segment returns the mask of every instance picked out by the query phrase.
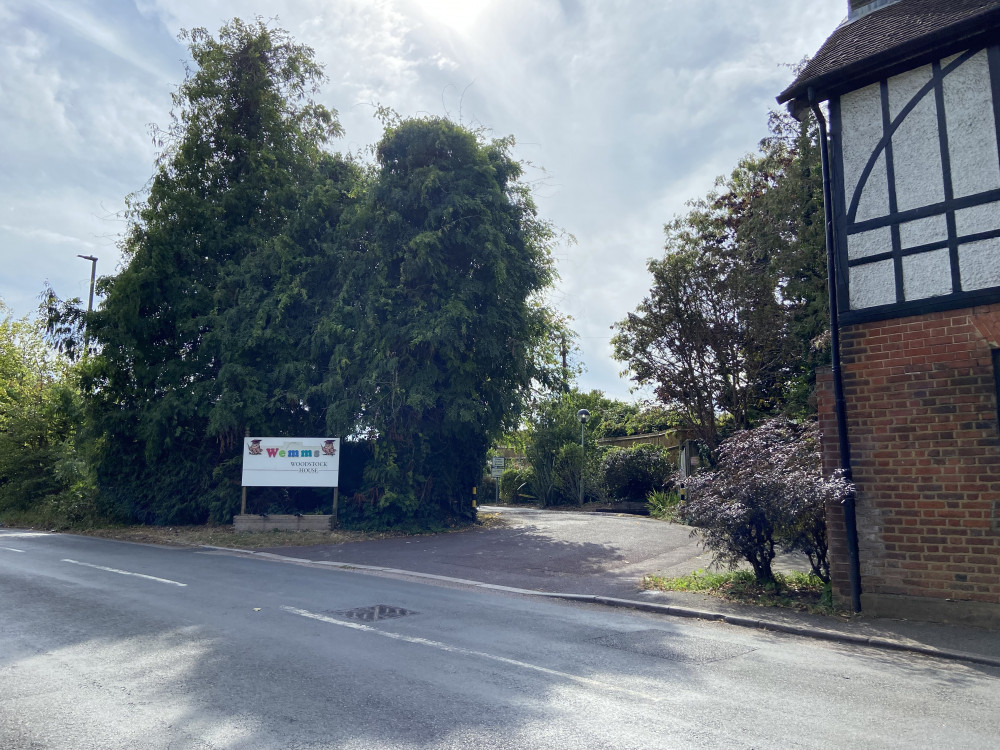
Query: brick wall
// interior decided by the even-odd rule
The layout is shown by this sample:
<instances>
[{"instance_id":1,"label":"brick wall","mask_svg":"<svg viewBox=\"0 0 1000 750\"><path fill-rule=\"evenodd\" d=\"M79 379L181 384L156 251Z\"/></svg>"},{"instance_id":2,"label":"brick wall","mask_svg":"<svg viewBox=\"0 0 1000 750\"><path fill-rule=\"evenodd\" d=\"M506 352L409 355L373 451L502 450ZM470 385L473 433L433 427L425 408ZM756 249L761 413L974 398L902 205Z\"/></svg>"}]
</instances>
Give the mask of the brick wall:
<instances>
[{"instance_id":1,"label":"brick wall","mask_svg":"<svg viewBox=\"0 0 1000 750\"><path fill-rule=\"evenodd\" d=\"M993 305L848 326L842 330L842 362L854 477L858 489L857 510L863 592L871 597L911 597L1000 605L1000 443L992 350L1000 347L1000 305ZM817 387L826 469L838 469L836 426L831 372L820 372ZM847 561L842 510L839 505L828 509L835 590L842 598L848 596Z\"/></svg>"}]
</instances>

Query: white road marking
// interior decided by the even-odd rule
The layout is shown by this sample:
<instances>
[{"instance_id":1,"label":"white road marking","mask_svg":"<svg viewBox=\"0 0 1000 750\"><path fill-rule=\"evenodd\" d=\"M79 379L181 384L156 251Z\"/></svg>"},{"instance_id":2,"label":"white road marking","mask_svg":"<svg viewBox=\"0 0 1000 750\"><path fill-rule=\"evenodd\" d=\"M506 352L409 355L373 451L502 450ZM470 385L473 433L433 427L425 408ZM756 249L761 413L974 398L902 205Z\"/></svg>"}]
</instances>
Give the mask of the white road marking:
<instances>
[{"instance_id":1,"label":"white road marking","mask_svg":"<svg viewBox=\"0 0 1000 750\"><path fill-rule=\"evenodd\" d=\"M452 653L494 661L511 666L534 671L564 679L593 688L613 691L653 702L661 702L661 697L631 690L588 678L501 656L422 638L377 629L367 625L346 621L288 606L282 606L281 609L287 612L326 623L357 630L413 644L426 646Z\"/></svg>"},{"instance_id":2,"label":"white road marking","mask_svg":"<svg viewBox=\"0 0 1000 750\"><path fill-rule=\"evenodd\" d=\"M60 561L64 562L96 569L123 575L137 577L167 584L175 585L181 587L186 587L187 584L171 580L143 574L82 562L69 559L63 559Z\"/></svg>"},{"instance_id":3,"label":"white road marking","mask_svg":"<svg viewBox=\"0 0 1000 750\"><path fill-rule=\"evenodd\" d=\"M14 548L6 547L0 547L0 549L7 551L22 553L25 551L23 550Z\"/></svg>"},{"instance_id":4,"label":"white road marking","mask_svg":"<svg viewBox=\"0 0 1000 750\"><path fill-rule=\"evenodd\" d=\"M37 537L44 537L53 536L52 534L43 532L4 532L0 531L0 538L14 538Z\"/></svg>"}]
</instances>

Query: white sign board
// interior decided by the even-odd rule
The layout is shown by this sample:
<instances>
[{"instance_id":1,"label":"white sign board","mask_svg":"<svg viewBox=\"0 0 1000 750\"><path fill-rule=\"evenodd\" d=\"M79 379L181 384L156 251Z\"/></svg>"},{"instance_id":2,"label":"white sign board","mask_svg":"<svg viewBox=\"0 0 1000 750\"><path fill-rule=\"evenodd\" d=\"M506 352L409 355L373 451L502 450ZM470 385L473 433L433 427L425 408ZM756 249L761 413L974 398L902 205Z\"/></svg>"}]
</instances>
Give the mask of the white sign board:
<instances>
[{"instance_id":1,"label":"white sign board","mask_svg":"<svg viewBox=\"0 0 1000 750\"><path fill-rule=\"evenodd\" d=\"M504 471L502 467L493 466L491 469L491 477L496 478L502 477Z\"/></svg>"},{"instance_id":2,"label":"white sign board","mask_svg":"<svg viewBox=\"0 0 1000 750\"><path fill-rule=\"evenodd\" d=\"M503 469L505 465L505 456L493 456L492 459L492 468L497 469Z\"/></svg>"},{"instance_id":3,"label":"white sign board","mask_svg":"<svg viewBox=\"0 0 1000 750\"><path fill-rule=\"evenodd\" d=\"M337 487L339 475L340 438L263 438L245 437L244 441L242 486L308 487Z\"/></svg>"}]
</instances>

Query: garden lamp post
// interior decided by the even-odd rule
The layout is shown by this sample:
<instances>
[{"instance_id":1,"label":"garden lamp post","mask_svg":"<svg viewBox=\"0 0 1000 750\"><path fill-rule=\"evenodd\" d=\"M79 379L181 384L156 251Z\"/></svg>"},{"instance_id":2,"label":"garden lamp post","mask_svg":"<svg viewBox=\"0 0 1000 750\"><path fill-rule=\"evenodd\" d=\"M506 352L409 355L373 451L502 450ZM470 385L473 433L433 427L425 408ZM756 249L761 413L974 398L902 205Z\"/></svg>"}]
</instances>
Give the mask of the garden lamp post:
<instances>
[{"instance_id":1,"label":"garden lamp post","mask_svg":"<svg viewBox=\"0 0 1000 750\"><path fill-rule=\"evenodd\" d=\"M577 413L577 417L581 424L581 471L580 494L580 506L584 501L584 480L585 458L585 445L584 441L585 435L585 425L590 417L590 412L586 409L580 409Z\"/></svg>"}]
</instances>

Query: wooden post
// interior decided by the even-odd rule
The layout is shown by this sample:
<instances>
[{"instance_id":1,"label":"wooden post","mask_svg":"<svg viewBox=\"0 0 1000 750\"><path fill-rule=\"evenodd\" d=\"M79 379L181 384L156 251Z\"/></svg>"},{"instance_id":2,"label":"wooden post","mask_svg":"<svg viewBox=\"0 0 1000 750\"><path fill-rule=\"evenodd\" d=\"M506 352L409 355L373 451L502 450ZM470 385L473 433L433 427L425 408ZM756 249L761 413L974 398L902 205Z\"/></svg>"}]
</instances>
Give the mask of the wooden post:
<instances>
[{"instance_id":1,"label":"wooden post","mask_svg":"<svg viewBox=\"0 0 1000 750\"><path fill-rule=\"evenodd\" d=\"M331 526L336 529L339 525L338 515L339 505L339 487L334 487L333 505L332 510Z\"/></svg>"}]
</instances>

